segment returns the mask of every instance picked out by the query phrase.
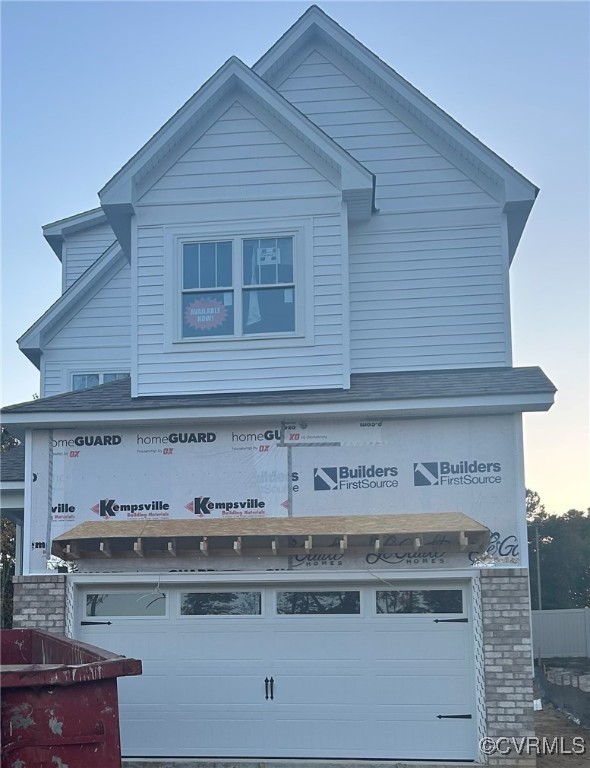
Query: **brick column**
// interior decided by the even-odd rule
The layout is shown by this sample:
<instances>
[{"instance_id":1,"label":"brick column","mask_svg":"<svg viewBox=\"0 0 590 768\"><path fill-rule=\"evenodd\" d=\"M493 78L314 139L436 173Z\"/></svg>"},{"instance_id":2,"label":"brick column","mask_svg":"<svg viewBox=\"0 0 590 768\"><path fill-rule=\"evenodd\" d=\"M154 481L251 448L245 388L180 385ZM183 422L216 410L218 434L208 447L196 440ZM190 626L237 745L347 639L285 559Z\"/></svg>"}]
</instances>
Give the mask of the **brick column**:
<instances>
[{"instance_id":1,"label":"brick column","mask_svg":"<svg viewBox=\"0 0 590 768\"><path fill-rule=\"evenodd\" d=\"M45 630L58 634L65 634L66 588L66 576L62 574L53 575L17 576L13 578L14 588L14 607L13 624L14 628L36 628Z\"/></svg>"},{"instance_id":2,"label":"brick column","mask_svg":"<svg viewBox=\"0 0 590 768\"><path fill-rule=\"evenodd\" d=\"M495 739L504 737L521 739L528 736L534 736L533 707L533 691L528 570L519 568L497 570L484 568L481 572L482 610L487 718L487 736ZM489 758L489 764L510 768L522 767L531 768L536 765L536 757L524 754L520 756L513 750L508 756L496 755Z\"/></svg>"}]
</instances>

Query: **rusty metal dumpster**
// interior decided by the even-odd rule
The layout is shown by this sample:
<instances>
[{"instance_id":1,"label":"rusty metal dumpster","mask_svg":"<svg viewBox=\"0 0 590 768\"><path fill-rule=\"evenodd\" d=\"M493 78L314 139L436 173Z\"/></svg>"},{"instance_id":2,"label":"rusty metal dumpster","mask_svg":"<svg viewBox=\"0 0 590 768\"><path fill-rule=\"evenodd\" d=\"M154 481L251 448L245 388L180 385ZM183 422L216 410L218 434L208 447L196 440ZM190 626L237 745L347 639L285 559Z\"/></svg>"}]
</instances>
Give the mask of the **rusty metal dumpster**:
<instances>
[{"instance_id":1,"label":"rusty metal dumpster","mask_svg":"<svg viewBox=\"0 0 590 768\"><path fill-rule=\"evenodd\" d=\"M1 708L2 768L121 768L117 687L117 677L141 674L141 661L113 654L99 648L39 630L29 629L1 630L1 676L2 704Z\"/></svg>"}]
</instances>

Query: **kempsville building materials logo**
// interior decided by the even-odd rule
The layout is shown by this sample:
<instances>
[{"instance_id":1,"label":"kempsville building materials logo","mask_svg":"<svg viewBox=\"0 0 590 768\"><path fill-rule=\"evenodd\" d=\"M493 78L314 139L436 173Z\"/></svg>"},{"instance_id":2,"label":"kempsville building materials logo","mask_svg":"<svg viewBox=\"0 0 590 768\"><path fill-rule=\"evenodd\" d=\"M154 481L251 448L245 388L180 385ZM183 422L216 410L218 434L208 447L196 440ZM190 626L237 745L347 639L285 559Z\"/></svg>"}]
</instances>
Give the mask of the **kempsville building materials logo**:
<instances>
[{"instance_id":1,"label":"kempsville building materials logo","mask_svg":"<svg viewBox=\"0 0 590 768\"><path fill-rule=\"evenodd\" d=\"M100 516L106 518L114 517L121 512L127 513L127 517L145 517L149 516L156 517L168 516L169 504L161 500L152 500L148 502L138 503L120 503L113 499L101 499L98 504L91 507L91 511Z\"/></svg>"},{"instance_id":2,"label":"kempsville building materials logo","mask_svg":"<svg viewBox=\"0 0 590 768\"><path fill-rule=\"evenodd\" d=\"M249 515L256 514L264 514L266 503L256 498L250 498L243 500L219 501L212 501L210 496L201 496L199 497L194 497L192 501L185 505L185 508L196 515L211 515L214 511L219 511L223 514L245 514Z\"/></svg>"},{"instance_id":3,"label":"kempsville building materials logo","mask_svg":"<svg viewBox=\"0 0 590 768\"><path fill-rule=\"evenodd\" d=\"M442 461L415 462L413 466L414 486L442 486L498 484L502 482L502 466L500 462L485 462L475 459L471 461L463 460L458 462Z\"/></svg>"},{"instance_id":4,"label":"kempsville building materials logo","mask_svg":"<svg viewBox=\"0 0 590 768\"><path fill-rule=\"evenodd\" d=\"M398 481L396 477L398 473L398 468L394 466L383 467L372 465L359 465L355 467L343 466L320 467L314 468L314 491L333 491L384 488L394 488L398 486Z\"/></svg>"}]
</instances>

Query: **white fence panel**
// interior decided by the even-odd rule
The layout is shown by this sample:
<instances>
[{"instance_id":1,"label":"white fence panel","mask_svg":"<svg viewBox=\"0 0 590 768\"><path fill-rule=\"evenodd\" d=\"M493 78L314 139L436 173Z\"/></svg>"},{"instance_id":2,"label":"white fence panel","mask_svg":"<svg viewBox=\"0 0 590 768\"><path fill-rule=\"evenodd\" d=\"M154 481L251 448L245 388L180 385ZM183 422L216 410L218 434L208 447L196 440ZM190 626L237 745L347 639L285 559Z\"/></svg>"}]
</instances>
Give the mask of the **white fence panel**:
<instances>
[{"instance_id":1,"label":"white fence panel","mask_svg":"<svg viewBox=\"0 0 590 768\"><path fill-rule=\"evenodd\" d=\"M586 607L578 609L532 611L532 627L533 645L535 658L564 657L590 657L590 608Z\"/></svg>"}]
</instances>

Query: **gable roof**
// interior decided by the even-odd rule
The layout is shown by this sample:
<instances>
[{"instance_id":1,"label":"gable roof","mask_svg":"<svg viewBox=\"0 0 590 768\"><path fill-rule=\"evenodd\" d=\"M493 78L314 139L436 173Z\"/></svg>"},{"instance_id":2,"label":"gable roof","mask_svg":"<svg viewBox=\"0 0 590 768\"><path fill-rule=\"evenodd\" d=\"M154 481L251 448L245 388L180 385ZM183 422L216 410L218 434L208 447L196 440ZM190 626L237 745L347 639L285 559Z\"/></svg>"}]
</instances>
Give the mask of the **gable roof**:
<instances>
[{"instance_id":1,"label":"gable roof","mask_svg":"<svg viewBox=\"0 0 590 768\"><path fill-rule=\"evenodd\" d=\"M309 148L317 163L333 168L339 175L344 200L348 202L350 219L365 219L370 216L373 204L374 176L367 169L289 102L236 57L231 57L162 127L117 173L99 192L102 207L124 250L128 250L130 242L129 218L134 211L136 185L162 163L187 135L191 136L208 114L230 94L236 91L245 93L283 125L284 129Z\"/></svg>"},{"instance_id":2,"label":"gable roof","mask_svg":"<svg viewBox=\"0 0 590 768\"><path fill-rule=\"evenodd\" d=\"M73 283L17 341L20 349L38 369L40 365L41 349L81 307L84 303L94 296L126 262L125 257L116 241Z\"/></svg>"},{"instance_id":3,"label":"gable roof","mask_svg":"<svg viewBox=\"0 0 590 768\"><path fill-rule=\"evenodd\" d=\"M272 85L276 85L282 70L286 69L301 49L314 41L324 42L346 59L362 74L378 86L381 92L394 102L399 119L420 124L425 141L429 136L443 141L456 158L462 162L467 161L475 172L488 178L497 186L508 217L508 233L510 257L512 259L533 204L539 189L504 160L480 141L337 23L314 4L295 23L253 66L253 70Z\"/></svg>"},{"instance_id":4,"label":"gable roof","mask_svg":"<svg viewBox=\"0 0 590 768\"><path fill-rule=\"evenodd\" d=\"M120 380L79 391L75 391L4 407L1 411L5 424L36 426L48 425L61 427L111 421L160 421L251 416L295 417L298 413L321 417L322 413L384 412L428 415L429 408L434 412L451 409L478 412L509 412L546 410L551 406L556 389L540 368L494 368L418 371L363 374L352 374L350 389L276 391L227 394L173 395L132 397L130 379Z\"/></svg>"},{"instance_id":5,"label":"gable roof","mask_svg":"<svg viewBox=\"0 0 590 768\"><path fill-rule=\"evenodd\" d=\"M62 260L62 246L66 237L77 232L92 228L98 225L107 223L107 218L102 208L97 208L82 212L69 217L52 222L42 227L43 235L60 260Z\"/></svg>"}]
</instances>

